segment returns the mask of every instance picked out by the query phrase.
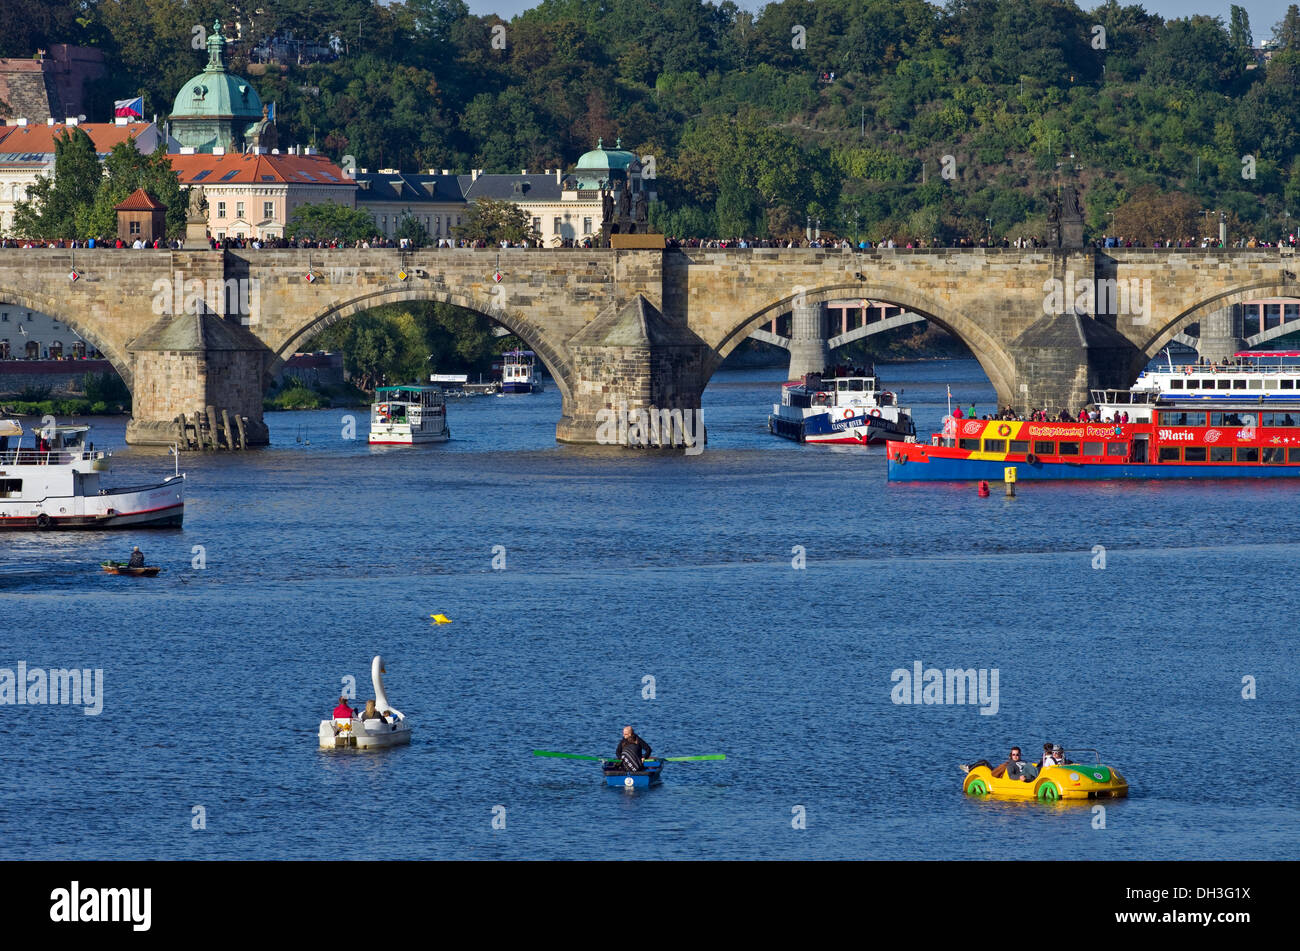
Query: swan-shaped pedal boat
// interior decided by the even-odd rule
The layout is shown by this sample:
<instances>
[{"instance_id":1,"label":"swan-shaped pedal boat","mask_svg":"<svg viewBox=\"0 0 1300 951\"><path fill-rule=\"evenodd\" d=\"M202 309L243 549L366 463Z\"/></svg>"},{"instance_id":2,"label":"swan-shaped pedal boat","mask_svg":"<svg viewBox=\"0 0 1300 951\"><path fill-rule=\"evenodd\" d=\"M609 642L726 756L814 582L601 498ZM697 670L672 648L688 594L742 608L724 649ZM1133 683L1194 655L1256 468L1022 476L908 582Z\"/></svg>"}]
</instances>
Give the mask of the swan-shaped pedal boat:
<instances>
[{"instance_id":1,"label":"swan-shaped pedal boat","mask_svg":"<svg viewBox=\"0 0 1300 951\"><path fill-rule=\"evenodd\" d=\"M963 781L963 792L969 796L989 796L993 798L1032 800L1047 802L1127 797L1128 783L1118 770L1100 764L1101 756L1094 750L1070 750L1071 756L1086 753L1094 754L1089 763L1076 763L1040 768L1031 781L1011 780L1004 776L994 777L990 768L984 765L976 765L968 771Z\"/></svg>"},{"instance_id":2,"label":"swan-shaped pedal boat","mask_svg":"<svg viewBox=\"0 0 1300 951\"><path fill-rule=\"evenodd\" d=\"M382 657L377 655L373 658L371 669L377 711L384 715L384 719L363 720L358 717L321 720L319 731L319 747L329 749L345 748L376 749L410 744L411 728L400 711L391 707L385 692L382 677L386 670Z\"/></svg>"}]
</instances>

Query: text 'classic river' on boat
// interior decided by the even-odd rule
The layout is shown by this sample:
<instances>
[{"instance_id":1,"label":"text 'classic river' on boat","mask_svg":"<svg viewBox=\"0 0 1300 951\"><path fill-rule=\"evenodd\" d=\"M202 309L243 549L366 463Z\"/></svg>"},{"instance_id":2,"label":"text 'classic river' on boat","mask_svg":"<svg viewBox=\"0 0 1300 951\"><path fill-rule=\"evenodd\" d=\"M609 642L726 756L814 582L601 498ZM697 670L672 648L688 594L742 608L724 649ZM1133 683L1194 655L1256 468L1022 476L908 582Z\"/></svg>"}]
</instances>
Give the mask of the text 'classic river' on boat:
<instances>
[{"instance_id":1,"label":"text 'classic river' on boat","mask_svg":"<svg viewBox=\"0 0 1300 951\"><path fill-rule=\"evenodd\" d=\"M1005 468L1014 465L1019 480L1054 479L1300 477L1300 365L1265 366L1260 360L1277 354L1238 354L1236 364L1190 365L1176 370L1146 372L1130 390L1092 390L1097 419L1070 421L977 420L945 417L943 432L932 435L929 445L906 440L887 443L888 478L892 481L1002 480Z\"/></svg>"},{"instance_id":2,"label":"text 'classic river' on boat","mask_svg":"<svg viewBox=\"0 0 1300 951\"><path fill-rule=\"evenodd\" d=\"M24 428L15 420L0 419L0 530L31 529L87 529L177 526L182 524L184 475L179 472L159 483L117 488L100 487L101 474L111 470L111 453L96 449L85 441L90 427L83 425L48 426L32 433L33 445L23 446Z\"/></svg>"}]
</instances>

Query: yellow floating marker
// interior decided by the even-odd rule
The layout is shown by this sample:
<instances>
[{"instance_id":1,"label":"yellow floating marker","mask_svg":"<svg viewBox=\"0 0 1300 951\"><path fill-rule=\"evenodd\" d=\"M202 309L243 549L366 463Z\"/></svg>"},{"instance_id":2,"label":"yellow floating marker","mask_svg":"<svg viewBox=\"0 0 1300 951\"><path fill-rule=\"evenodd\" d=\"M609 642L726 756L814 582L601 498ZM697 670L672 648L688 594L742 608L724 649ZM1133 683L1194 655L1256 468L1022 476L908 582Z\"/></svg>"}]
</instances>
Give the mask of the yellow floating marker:
<instances>
[{"instance_id":1,"label":"yellow floating marker","mask_svg":"<svg viewBox=\"0 0 1300 951\"><path fill-rule=\"evenodd\" d=\"M451 619L442 614L434 614L429 616L438 624L451 623Z\"/></svg>"}]
</instances>

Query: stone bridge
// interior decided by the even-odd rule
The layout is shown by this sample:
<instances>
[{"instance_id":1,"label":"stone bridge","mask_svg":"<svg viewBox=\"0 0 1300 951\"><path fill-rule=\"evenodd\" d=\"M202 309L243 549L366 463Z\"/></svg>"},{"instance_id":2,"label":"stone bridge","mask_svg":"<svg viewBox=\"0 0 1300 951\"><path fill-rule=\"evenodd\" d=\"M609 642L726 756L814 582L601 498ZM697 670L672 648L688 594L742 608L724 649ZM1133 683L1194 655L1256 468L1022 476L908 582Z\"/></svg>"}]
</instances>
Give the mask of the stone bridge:
<instances>
[{"instance_id":1,"label":"stone bridge","mask_svg":"<svg viewBox=\"0 0 1300 951\"><path fill-rule=\"evenodd\" d=\"M1254 300L1300 297L1296 260L1290 249L922 250L759 249L636 251L588 250L319 250L177 251L0 249L0 299L38 310L70 326L108 357L133 392L135 415L128 429L129 442L168 444L174 439L173 417L212 406L249 417L254 442L268 438L261 414L262 394L279 365L326 326L375 306L410 301L444 301L484 314L524 340L543 360L563 395L560 441L595 442L601 409L697 409L706 382L727 354L753 332L784 313L808 315L828 301L858 298L888 302L946 328L969 346L996 389L999 401L1023 409L1082 405L1091 386L1128 386L1147 361L1191 324L1200 324L1202 353L1213 357L1241 346L1231 318L1234 305Z\"/></svg>"}]
</instances>

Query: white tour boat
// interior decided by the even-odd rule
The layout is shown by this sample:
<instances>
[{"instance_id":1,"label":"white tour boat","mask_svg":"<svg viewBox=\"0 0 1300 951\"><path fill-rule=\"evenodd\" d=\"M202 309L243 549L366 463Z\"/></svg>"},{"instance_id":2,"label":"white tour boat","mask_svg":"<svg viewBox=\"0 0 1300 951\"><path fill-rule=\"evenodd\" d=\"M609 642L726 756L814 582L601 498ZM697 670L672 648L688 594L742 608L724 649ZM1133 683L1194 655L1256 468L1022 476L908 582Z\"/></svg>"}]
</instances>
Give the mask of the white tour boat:
<instances>
[{"instance_id":1,"label":"white tour boat","mask_svg":"<svg viewBox=\"0 0 1300 951\"><path fill-rule=\"evenodd\" d=\"M536 371L534 351L516 350L503 353L501 390L508 394L543 392L544 387Z\"/></svg>"},{"instance_id":2,"label":"white tour boat","mask_svg":"<svg viewBox=\"0 0 1300 951\"><path fill-rule=\"evenodd\" d=\"M372 408L369 443L373 445L408 445L448 441L451 431L447 425L445 400L442 388L435 386L389 386L377 388Z\"/></svg>"},{"instance_id":3,"label":"white tour boat","mask_svg":"<svg viewBox=\"0 0 1300 951\"><path fill-rule=\"evenodd\" d=\"M1300 351L1245 351L1236 353L1231 361L1175 365L1166 351L1166 365L1144 370L1132 388L1134 392L1150 391L1159 399L1183 402L1232 403L1248 402L1296 404L1300 396Z\"/></svg>"},{"instance_id":4,"label":"white tour boat","mask_svg":"<svg viewBox=\"0 0 1300 951\"><path fill-rule=\"evenodd\" d=\"M343 748L374 749L409 744L411 739L411 729L402 712L391 707L385 692L382 677L386 670L382 657L377 654L372 661L372 683L374 688L376 711L382 715L382 719L361 720L359 716L348 718L333 718L321 721L319 728L319 747L328 749Z\"/></svg>"},{"instance_id":5,"label":"white tour boat","mask_svg":"<svg viewBox=\"0 0 1300 951\"><path fill-rule=\"evenodd\" d=\"M86 441L89 425L48 426L32 433L33 445L23 446L24 429L17 420L0 419L0 530L46 529L88 529L181 526L183 518L185 476L178 472L159 483L116 488L101 486L101 475L111 469L111 453L96 449Z\"/></svg>"},{"instance_id":6,"label":"white tour boat","mask_svg":"<svg viewBox=\"0 0 1300 951\"><path fill-rule=\"evenodd\" d=\"M807 374L803 379L783 384L781 404L774 405L769 420L769 429L773 434L799 442L834 444L876 444L891 440L901 441L916 434L909 410L899 406L895 393L882 390L878 378L870 371L853 373L844 371Z\"/></svg>"}]
</instances>

